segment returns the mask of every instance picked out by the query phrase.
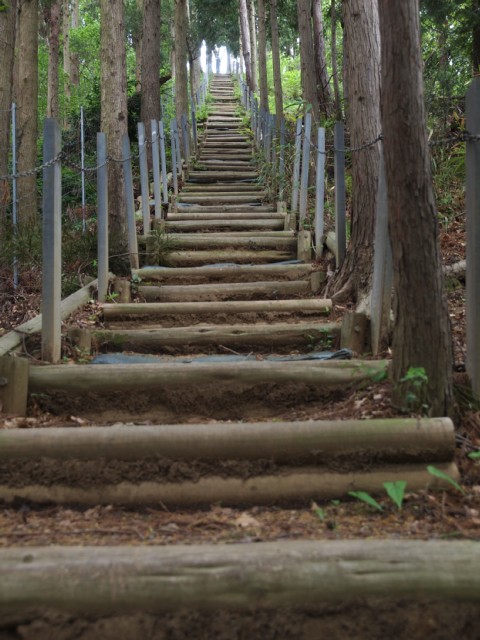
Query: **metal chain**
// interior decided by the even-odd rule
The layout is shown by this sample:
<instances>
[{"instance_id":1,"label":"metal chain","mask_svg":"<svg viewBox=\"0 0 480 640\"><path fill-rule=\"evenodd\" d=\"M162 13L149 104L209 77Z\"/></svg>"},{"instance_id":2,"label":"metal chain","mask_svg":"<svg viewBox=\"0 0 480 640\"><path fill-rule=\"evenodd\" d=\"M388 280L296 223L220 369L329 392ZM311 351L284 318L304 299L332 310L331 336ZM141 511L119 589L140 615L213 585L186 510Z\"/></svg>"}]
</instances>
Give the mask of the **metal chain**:
<instances>
[{"instance_id":1,"label":"metal chain","mask_svg":"<svg viewBox=\"0 0 480 640\"><path fill-rule=\"evenodd\" d=\"M60 151L56 156L46 163L32 169L22 172L18 172L14 174L1 175L0 180L10 180L14 179L27 177L35 175L39 173L44 169L52 166L62 159L64 155L64 151Z\"/></svg>"}]
</instances>

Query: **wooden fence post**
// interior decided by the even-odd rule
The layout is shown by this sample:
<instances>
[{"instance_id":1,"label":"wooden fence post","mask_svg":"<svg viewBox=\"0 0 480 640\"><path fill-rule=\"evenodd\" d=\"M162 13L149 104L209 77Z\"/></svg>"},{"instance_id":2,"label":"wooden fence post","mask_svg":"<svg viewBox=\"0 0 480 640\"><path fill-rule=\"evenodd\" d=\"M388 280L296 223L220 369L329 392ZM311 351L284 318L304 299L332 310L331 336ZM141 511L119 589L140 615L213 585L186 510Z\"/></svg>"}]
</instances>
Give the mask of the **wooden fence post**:
<instances>
[{"instance_id":1,"label":"wooden fence post","mask_svg":"<svg viewBox=\"0 0 480 640\"><path fill-rule=\"evenodd\" d=\"M344 130L343 122L336 122L334 128L334 163L335 185L335 230L337 251L336 256L337 259L336 268L339 269L345 257L346 245L346 199L345 176L345 153Z\"/></svg>"},{"instance_id":2,"label":"wooden fence post","mask_svg":"<svg viewBox=\"0 0 480 640\"><path fill-rule=\"evenodd\" d=\"M325 175L325 128L319 127L317 135L317 156L316 179L315 214L315 253L317 258L321 258L323 251L324 217L324 197Z\"/></svg>"},{"instance_id":3,"label":"wooden fence post","mask_svg":"<svg viewBox=\"0 0 480 640\"><path fill-rule=\"evenodd\" d=\"M154 190L155 216L155 220L160 220L162 216L161 205L160 178L160 170L159 147L158 124L156 120L151 120L151 133L152 155L153 180Z\"/></svg>"},{"instance_id":4,"label":"wooden fence post","mask_svg":"<svg viewBox=\"0 0 480 640\"><path fill-rule=\"evenodd\" d=\"M280 129L279 152L279 167L278 171L279 181L279 201L284 201L285 179L285 121L284 117L280 117Z\"/></svg>"},{"instance_id":5,"label":"wooden fence post","mask_svg":"<svg viewBox=\"0 0 480 640\"><path fill-rule=\"evenodd\" d=\"M480 141L471 139L466 141L466 229L467 233L466 302L467 328L467 353L466 362L467 372L471 381L473 394L476 399L480 401L480 245ZM474 77L467 93L466 108L466 126L469 133L475 136L480 135L480 77Z\"/></svg>"},{"instance_id":6,"label":"wooden fence post","mask_svg":"<svg viewBox=\"0 0 480 640\"><path fill-rule=\"evenodd\" d=\"M107 169L107 146L105 133L97 133L97 222L98 228L97 235L97 250L98 298L98 302L104 302L107 296L109 279L109 256L108 233L108 192Z\"/></svg>"},{"instance_id":7,"label":"wooden fence post","mask_svg":"<svg viewBox=\"0 0 480 640\"><path fill-rule=\"evenodd\" d=\"M166 151L166 143L163 120L159 120L160 156L161 163L162 181L163 203L165 205L169 204L168 203L168 187L167 174Z\"/></svg>"},{"instance_id":8,"label":"wooden fence post","mask_svg":"<svg viewBox=\"0 0 480 640\"><path fill-rule=\"evenodd\" d=\"M135 217L134 198L131 160L130 149L130 144L128 134L122 135L122 147L125 194L128 236L128 246L129 250L131 267L135 269L139 269L139 259Z\"/></svg>"},{"instance_id":9,"label":"wooden fence post","mask_svg":"<svg viewBox=\"0 0 480 640\"><path fill-rule=\"evenodd\" d=\"M176 141L174 120L172 120L171 125L171 151L172 173L174 196L178 195L178 185L177 162L177 158Z\"/></svg>"},{"instance_id":10,"label":"wooden fence post","mask_svg":"<svg viewBox=\"0 0 480 640\"><path fill-rule=\"evenodd\" d=\"M143 123L139 122L137 126L138 134L139 156L140 173L141 195L141 203L144 234L148 234L151 230L150 211L150 199L149 186L148 169L147 150L145 134L145 128Z\"/></svg>"},{"instance_id":11,"label":"wooden fence post","mask_svg":"<svg viewBox=\"0 0 480 640\"><path fill-rule=\"evenodd\" d=\"M391 294L393 278L391 248L388 230L388 212L387 189L383 151L383 144L380 151L376 217L375 222L374 257L374 264L371 299L371 344L373 356L378 354L382 337L388 330L391 307Z\"/></svg>"},{"instance_id":12,"label":"wooden fence post","mask_svg":"<svg viewBox=\"0 0 480 640\"><path fill-rule=\"evenodd\" d=\"M52 363L59 362L61 354L61 317L60 313L61 293L61 168L60 160L54 161L61 151L61 132L57 121L53 118L46 118L44 124L43 162L50 165L43 168L43 266L42 289L42 359Z\"/></svg>"},{"instance_id":13,"label":"wooden fence post","mask_svg":"<svg viewBox=\"0 0 480 640\"><path fill-rule=\"evenodd\" d=\"M291 213L296 214L298 207L299 186L300 172L301 146L301 136L302 132L303 118L301 117L296 120L295 141L295 147L294 164L293 173L292 192Z\"/></svg>"},{"instance_id":14,"label":"wooden fence post","mask_svg":"<svg viewBox=\"0 0 480 640\"><path fill-rule=\"evenodd\" d=\"M302 159L301 177L300 184L300 196L299 215L300 229L303 222L306 218L308 197L308 186L310 162L311 132L312 116L309 111L305 116Z\"/></svg>"}]
</instances>

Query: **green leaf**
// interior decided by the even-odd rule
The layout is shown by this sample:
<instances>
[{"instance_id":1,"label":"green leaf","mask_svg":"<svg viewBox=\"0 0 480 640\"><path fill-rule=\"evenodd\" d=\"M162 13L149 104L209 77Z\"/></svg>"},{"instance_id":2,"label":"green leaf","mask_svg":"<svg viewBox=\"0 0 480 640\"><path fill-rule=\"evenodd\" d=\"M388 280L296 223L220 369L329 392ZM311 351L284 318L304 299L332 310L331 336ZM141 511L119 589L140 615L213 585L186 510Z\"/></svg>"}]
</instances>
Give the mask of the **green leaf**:
<instances>
[{"instance_id":1,"label":"green leaf","mask_svg":"<svg viewBox=\"0 0 480 640\"><path fill-rule=\"evenodd\" d=\"M475 451L471 452L468 455L469 458L473 460L477 460L480 459L480 450Z\"/></svg>"},{"instance_id":2,"label":"green leaf","mask_svg":"<svg viewBox=\"0 0 480 640\"><path fill-rule=\"evenodd\" d=\"M314 512L321 521L324 522L325 518L325 513L324 509L320 508L316 508L315 507Z\"/></svg>"},{"instance_id":3,"label":"green leaf","mask_svg":"<svg viewBox=\"0 0 480 640\"><path fill-rule=\"evenodd\" d=\"M465 491L452 477L433 466L427 466L427 471L432 475L446 481L452 485L456 489L464 495L466 495Z\"/></svg>"},{"instance_id":4,"label":"green leaf","mask_svg":"<svg viewBox=\"0 0 480 640\"><path fill-rule=\"evenodd\" d=\"M407 485L406 481L398 481L394 482L388 482L382 483L387 493L391 500L395 503L399 510L401 510L405 493L405 490Z\"/></svg>"},{"instance_id":5,"label":"green leaf","mask_svg":"<svg viewBox=\"0 0 480 640\"><path fill-rule=\"evenodd\" d=\"M367 493L362 491L350 491L348 494L354 497L361 501L362 501L380 511L383 511L383 507L371 496Z\"/></svg>"}]
</instances>

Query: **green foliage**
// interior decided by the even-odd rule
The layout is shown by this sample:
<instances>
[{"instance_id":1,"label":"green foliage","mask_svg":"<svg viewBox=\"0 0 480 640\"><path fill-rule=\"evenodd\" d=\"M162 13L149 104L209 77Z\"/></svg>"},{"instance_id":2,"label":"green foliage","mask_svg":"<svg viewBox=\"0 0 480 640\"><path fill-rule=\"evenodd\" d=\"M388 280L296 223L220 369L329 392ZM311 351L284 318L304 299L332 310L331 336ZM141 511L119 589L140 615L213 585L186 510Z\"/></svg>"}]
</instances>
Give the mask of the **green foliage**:
<instances>
[{"instance_id":1,"label":"green foliage","mask_svg":"<svg viewBox=\"0 0 480 640\"><path fill-rule=\"evenodd\" d=\"M168 233L162 228L157 227L150 232L148 239L148 259L152 261L155 264L165 266L169 266L169 254L177 249L177 243L169 237Z\"/></svg>"},{"instance_id":2,"label":"green foliage","mask_svg":"<svg viewBox=\"0 0 480 640\"><path fill-rule=\"evenodd\" d=\"M400 379L400 383L396 392L403 398L403 404L401 408L404 411L420 411L427 414L429 407L427 400L427 393L428 377L423 367L410 367L404 377Z\"/></svg>"},{"instance_id":3,"label":"green foliage","mask_svg":"<svg viewBox=\"0 0 480 640\"><path fill-rule=\"evenodd\" d=\"M480 451L478 450L476 451L470 452L468 455L469 458L473 460L480 460Z\"/></svg>"},{"instance_id":4,"label":"green foliage","mask_svg":"<svg viewBox=\"0 0 480 640\"><path fill-rule=\"evenodd\" d=\"M388 482L382 483L389 497L395 504L401 511L403 502L404 499L405 491L407 484L405 481L397 481L393 482Z\"/></svg>"},{"instance_id":5,"label":"green foliage","mask_svg":"<svg viewBox=\"0 0 480 640\"><path fill-rule=\"evenodd\" d=\"M369 494L363 491L351 491L347 494L367 504L380 511L383 511L383 507Z\"/></svg>"},{"instance_id":6,"label":"green foliage","mask_svg":"<svg viewBox=\"0 0 480 640\"><path fill-rule=\"evenodd\" d=\"M465 490L451 477L434 466L430 465L427 466L427 470L431 475L447 482L453 487L457 490L464 495L466 495Z\"/></svg>"}]
</instances>

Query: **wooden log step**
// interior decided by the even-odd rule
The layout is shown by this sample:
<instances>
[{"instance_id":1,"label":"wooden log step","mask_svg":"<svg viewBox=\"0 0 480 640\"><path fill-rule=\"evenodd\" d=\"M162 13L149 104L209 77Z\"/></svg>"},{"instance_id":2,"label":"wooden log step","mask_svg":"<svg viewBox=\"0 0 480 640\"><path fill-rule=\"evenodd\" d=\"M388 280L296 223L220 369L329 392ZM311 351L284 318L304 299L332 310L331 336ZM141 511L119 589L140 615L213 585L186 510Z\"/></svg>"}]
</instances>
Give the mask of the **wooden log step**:
<instances>
[{"instance_id":1,"label":"wooden log step","mask_svg":"<svg viewBox=\"0 0 480 640\"><path fill-rule=\"evenodd\" d=\"M253 475L246 479L234 476L207 475L193 481L161 482L158 478L134 482L128 481L108 482L99 480L92 486L86 488L59 483L51 484L27 484L22 482L22 486L11 486L0 483L0 500L9 503L20 500L35 503L77 504L88 505L122 505L136 508L140 505L160 505L164 508L186 508L199 505L206 506L219 503L232 506L246 505L299 504L314 500L323 501L344 498L352 491L361 491L376 495L384 491L384 482L406 482L410 491L429 490L445 490L451 487L447 480L432 477L423 464L386 465L362 471L336 472L320 466L286 467L271 474ZM434 465L439 471L457 481L460 476L455 462L441 462Z\"/></svg>"},{"instance_id":2,"label":"wooden log step","mask_svg":"<svg viewBox=\"0 0 480 640\"><path fill-rule=\"evenodd\" d=\"M329 457L352 455L361 461L370 458L380 461L450 462L455 454L455 434L453 422L448 418L384 418L378 419L281 422L186 424L168 425L137 425L91 426L79 429L60 427L0 430L0 460L49 458L87 460L102 458L108 460L134 460L155 456L173 460L197 461L252 460L270 459L277 464L294 463L313 464L328 461Z\"/></svg>"},{"instance_id":3,"label":"wooden log step","mask_svg":"<svg viewBox=\"0 0 480 640\"><path fill-rule=\"evenodd\" d=\"M29 393L39 393L66 392L70 394L122 392L167 388L179 388L187 384L232 384L252 386L265 383L276 384L302 383L330 390L352 388L359 384L367 382L371 383L381 375L386 375L389 364L387 360L360 360L340 361L247 361L233 364L225 363L184 363L89 365L59 365L31 366L29 374Z\"/></svg>"},{"instance_id":4,"label":"wooden log step","mask_svg":"<svg viewBox=\"0 0 480 640\"><path fill-rule=\"evenodd\" d=\"M328 315L333 307L330 299L313 299L275 300L262 300L203 302L144 303L119 303L115 304L107 303L100 306L105 320L110 320L133 316L148 316L152 318L168 315L181 315L185 314L210 315L221 313L225 315L247 313L261 313L312 314L321 314Z\"/></svg>"},{"instance_id":5,"label":"wooden log step","mask_svg":"<svg viewBox=\"0 0 480 640\"><path fill-rule=\"evenodd\" d=\"M235 212L231 211L223 212L221 219L223 221L249 220L258 221L264 221L268 220L273 221L277 221L282 220L282 225L285 220L286 214L278 213L275 211L260 211L260 212L248 210ZM168 222L213 220L220 220L219 216L216 212L191 210L191 207L186 207L177 212L169 212L166 221Z\"/></svg>"},{"instance_id":6,"label":"wooden log step","mask_svg":"<svg viewBox=\"0 0 480 640\"><path fill-rule=\"evenodd\" d=\"M229 204L257 202L261 202L265 196L265 192L259 192L253 195L226 195L218 194L196 195L182 194L178 196L177 202L182 203L198 203L207 205L211 203L212 205L225 203Z\"/></svg>"},{"instance_id":7,"label":"wooden log step","mask_svg":"<svg viewBox=\"0 0 480 640\"><path fill-rule=\"evenodd\" d=\"M134 351L138 353L153 353L165 350L165 347L197 347L222 345L236 348L256 346L262 347L305 346L313 345L317 348L325 348L332 343L332 339L340 334L340 323L300 322L298 323L283 323L247 325L243 324L222 325L200 324L189 327L159 328L151 328L124 330L92 330L91 335L94 346L111 351Z\"/></svg>"},{"instance_id":8,"label":"wooden log step","mask_svg":"<svg viewBox=\"0 0 480 640\"><path fill-rule=\"evenodd\" d=\"M199 213L215 214L218 213L239 215L237 214L252 213L257 217L263 217L264 213L277 213L276 208L271 205L258 205L248 204L226 205L210 205L210 206L195 204L183 204L180 203L176 205L177 214L181 215L184 211L186 214Z\"/></svg>"},{"instance_id":9,"label":"wooden log step","mask_svg":"<svg viewBox=\"0 0 480 640\"><path fill-rule=\"evenodd\" d=\"M263 220L247 219L233 219L231 218L226 220L222 219L170 221L165 222L165 229L169 232L187 232L211 230L244 230L249 229L253 231L264 230L283 230L285 222L283 218L275 218Z\"/></svg>"},{"instance_id":10,"label":"wooden log step","mask_svg":"<svg viewBox=\"0 0 480 640\"><path fill-rule=\"evenodd\" d=\"M152 268L146 267L139 269L132 269L132 274L142 280L167 281L178 278L194 279L198 278L227 279L233 282L238 278L244 278L250 280L259 279L265 279L269 277L278 278L287 278L291 280L298 280L302 278L309 278L314 273L312 264L293 264L239 265L206 266L189 268Z\"/></svg>"},{"instance_id":11,"label":"wooden log step","mask_svg":"<svg viewBox=\"0 0 480 640\"><path fill-rule=\"evenodd\" d=\"M248 142L229 142L225 141L220 144L215 141L210 142L208 140L203 143L202 148L217 148L220 150L223 148L242 149L247 148L251 148L251 144Z\"/></svg>"},{"instance_id":12,"label":"wooden log step","mask_svg":"<svg viewBox=\"0 0 480 640\"><path fill-rule=\"evenodd\" d=\"M224 283L189 285L177 285L147 286L143 285L139 287L139 294L148 302L152 301L167 302L176 302L200 300L205 301L251 298L278 298L287 296L306 295L312 293L312 286L310 280L281 280L279 281L267 281L240 283Z\"/></svg>"},{"instance_id":13,"label":"wooden log step","mask_svg":"<svg viewBox=\"0 0 480 640\"><path fill-rule=\"evenodd\" d=\"M237 171L193 171L189 172L189 178L191 181L204 182L231 181L247 179L258 180L258 171L251 171L239 170Z\"/></svg>"},{"instance_id":14,"label":"wooden log step","mask_svg":"<svg viewBox=\"0 0 480 640\"><path fill-rule=\"evenodd\" d=\"M274 610L315 608L320 603L341 604L381 598L404 604L412 600L480 603L480 546L475 540L402 540L361 539L357 540L287 540L238 544L211 544L155 546L55 546L0 549L0 572L2 576L2 589L0 599L0 619L10 623L12 619L31 620L32 611L50 611L54 614L99 617L135 614L143 610L152 615L181 610L196 611L237 611ZM304 638L316 636L307 632Z\"/></svg>"},{"instance_id":15,"label":"wooden log step","mask_svg":"<svg viewBox=\"0 0 480 640\"><path fill-rule=\"evenodd\" d=\"M274 232L263 232L266 235L260 235L262 232L257 232L254 236L247 232L241 236L233 235L243 232L237 232L210 234L190 233L181 234L173 233L167 236L172 242L174 247L168 257L183 249L194 249L224 248L226 247L251 249L255 250L255 248L261 249L269 248L281 250L296 250L298 240L290 235L283 235L275 236L272 234L289 234L292 232ZM140 235L139 242L141 243L144 237ZM147 252L149 247L149 239L147 239Z\"/></svg>"},{"instance_id":16,"label":"wooden log step","mask_svg":"<svg viewBox=\"0 0 480 640\"><path fill-rule=\"evenodd\" d=\"M231 262L245 264L272 263L290 260L296 257L296 251L295 253L290 250L259 250L235 249L233 248L225 250L214 250L174 251L168 254L168 266L174 267L179 266L184 267L188 267L226 262Z\"/></svg>"},{"instance_id":17,"label":"wooden log step","mask_svg":"<svg viewBox=\"0 0 480 640\"><path fill-rule=\"evenodd\" d=\"M203 194L220 192L225 193L229 192L236 193L241 193L245 192L252 193L264 192L263 187L253 184L227 184L225 185L209 184L199 187L199 184L187 182L183 188L181 193L188 194L192 192L196 193L201 188Z\"/></svg>"}]
</instances>

